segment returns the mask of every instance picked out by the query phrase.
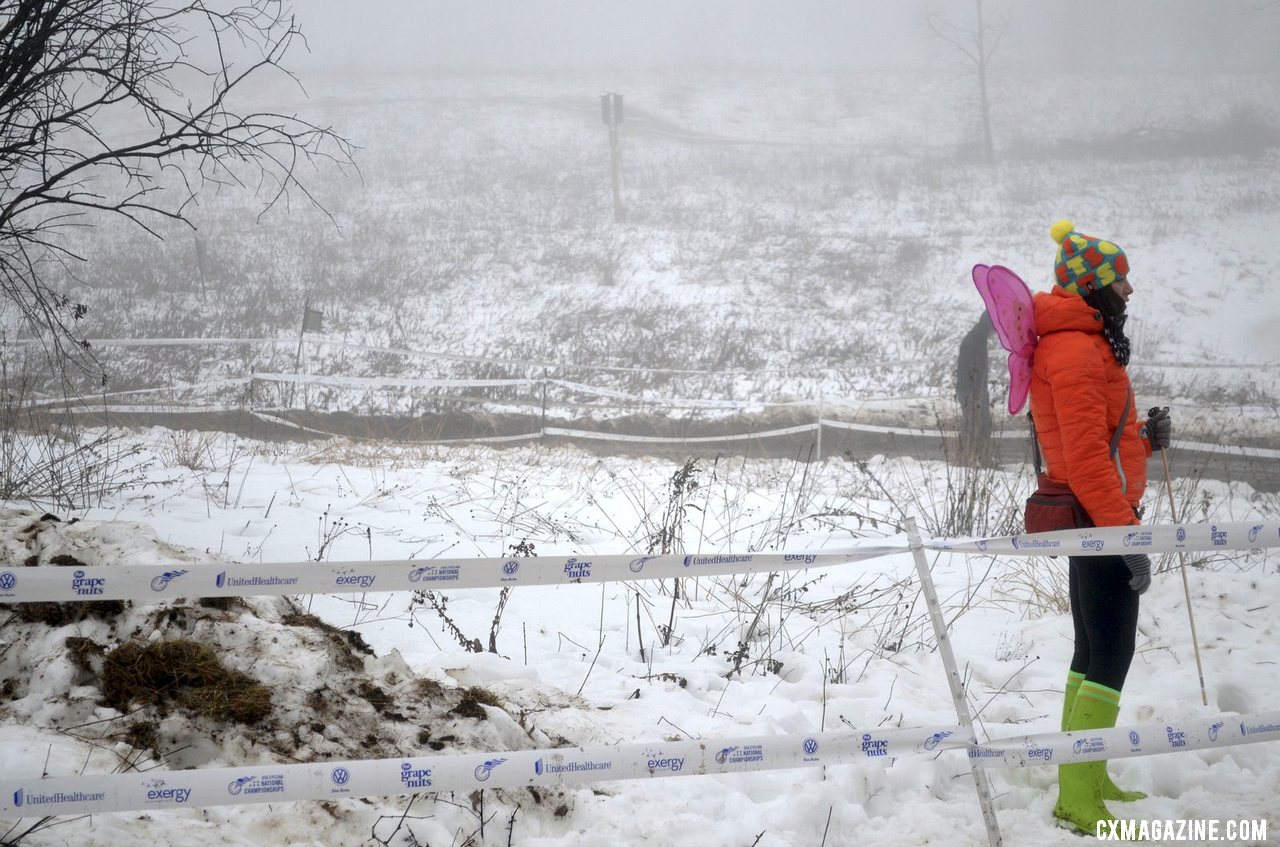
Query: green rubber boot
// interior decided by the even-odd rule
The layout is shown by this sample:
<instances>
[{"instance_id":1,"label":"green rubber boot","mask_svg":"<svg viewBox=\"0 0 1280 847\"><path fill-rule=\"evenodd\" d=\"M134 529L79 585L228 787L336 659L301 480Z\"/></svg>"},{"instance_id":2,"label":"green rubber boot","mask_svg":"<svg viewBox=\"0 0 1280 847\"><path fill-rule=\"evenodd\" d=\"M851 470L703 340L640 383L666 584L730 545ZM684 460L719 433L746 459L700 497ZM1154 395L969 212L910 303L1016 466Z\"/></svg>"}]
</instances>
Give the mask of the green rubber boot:
<instances>
[{"instance_id":1,"label":"green rubber boot","mask_svg":"<svg viewBox=\"0 0 1280 847\"><path fill-rule=\"evenodd\" d=\"M1099 822L1116 820L1103 802L1103 785L1106 779L1105 761L1094 761L1059 766L1059 797L1053 813L1060 822L1086 835L1096 835ZM1114 727L1119 710L1119 692L1087 680L1080 685L1065 730L1083 734L1090 729Z\"/></svg>"},{"instance_id":2,"label":"green rubber boot","mask_svg":"<svg viewBox=\"0 0 1280 847\"><path fill-rule=\"evenodd\" d=\"M1073 671L1069 671L1064 696L1064 704L1061 722L1061 731L1067 731L1068 723L1076 696L1081 684L1084 680L1084 675ZM1127 791L1116 786L1104 768L1103 799L1120 802L1132 802L1144 799L1148 796L1141 791Z\"/></svg>"}]
</instances>

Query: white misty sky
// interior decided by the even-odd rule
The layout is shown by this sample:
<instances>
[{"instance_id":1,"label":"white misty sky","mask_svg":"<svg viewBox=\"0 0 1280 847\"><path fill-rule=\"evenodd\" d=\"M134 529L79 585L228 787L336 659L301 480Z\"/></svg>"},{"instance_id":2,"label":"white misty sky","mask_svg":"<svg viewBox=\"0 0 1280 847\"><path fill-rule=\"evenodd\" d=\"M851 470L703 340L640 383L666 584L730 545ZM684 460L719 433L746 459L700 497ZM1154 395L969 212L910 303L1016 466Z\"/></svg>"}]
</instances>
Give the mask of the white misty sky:
<instances>
[{"instance_id":1,"label":"white misty sky","mask_svg":"<svg viewBox=\"0 0 1280 847\"><path fill-rule=\"evenodd\" d=\"M295 56L294 64L468 68L536 69L589 66L771 65L797 68L914 67L955 58L924 26L926 9L936 9L957 25L971 29L976 10L972 0L543 0L295 0L294 10L312 47L311 57ZM984 0L985 15L994 27L1006 22L1000 57L1010 63L1041 63L1056 70L1098 70L1097 63L1161 70L1231 68L1280 70L1280 1L1239 0Z\"/></svg>"}]
</instances>

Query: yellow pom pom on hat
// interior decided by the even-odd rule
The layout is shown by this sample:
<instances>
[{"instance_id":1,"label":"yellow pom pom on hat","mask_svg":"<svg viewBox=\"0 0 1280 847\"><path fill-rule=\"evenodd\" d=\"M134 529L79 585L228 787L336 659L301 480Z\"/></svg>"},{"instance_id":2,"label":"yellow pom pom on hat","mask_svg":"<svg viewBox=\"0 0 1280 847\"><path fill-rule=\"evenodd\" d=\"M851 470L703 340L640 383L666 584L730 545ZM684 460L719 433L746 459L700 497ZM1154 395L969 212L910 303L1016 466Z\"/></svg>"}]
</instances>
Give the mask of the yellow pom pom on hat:
<instances>
[{"instance_id":1,"label":"yellow pom pom on hat","mask_svg":"<svg viewBox=\"0 0 1280 847\"><path fill-rule=\"evenodd\" d=\"M1112 242L1076 231L1074 223L1068 219L1060 219L1050 227L1050 236L1058 246L1054 267L1056 283L1069 291L1083 296L1098 291L1119 279L1126 277L1129 271L1127 258L1123 250Z\"/></svg>"}]
</instances>

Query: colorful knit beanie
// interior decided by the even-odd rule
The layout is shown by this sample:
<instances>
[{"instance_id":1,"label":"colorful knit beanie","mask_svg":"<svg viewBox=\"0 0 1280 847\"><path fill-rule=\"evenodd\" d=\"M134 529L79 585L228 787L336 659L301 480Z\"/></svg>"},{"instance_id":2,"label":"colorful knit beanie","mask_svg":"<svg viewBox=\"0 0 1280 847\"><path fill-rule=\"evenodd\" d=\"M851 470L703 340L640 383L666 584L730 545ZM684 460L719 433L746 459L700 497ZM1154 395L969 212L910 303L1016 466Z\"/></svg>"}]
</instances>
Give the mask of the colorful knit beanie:
<instances>
[{"instance_id":1,"label":"colorful knit beanie","mask_svg":"<svg viewBox=\"0 0 1280 847\"><path fill-rule=\"evenodd\" d=\"M1129 270L1127 258L1123 250L1114 243L1074 231L1074 222L1062 218L1051 226L1050 235L1059 246L1056 256L1054 270L1057 283L1068 291L1084 296L1097 291L1126 276Z\"/></svg>"}]
</instances>

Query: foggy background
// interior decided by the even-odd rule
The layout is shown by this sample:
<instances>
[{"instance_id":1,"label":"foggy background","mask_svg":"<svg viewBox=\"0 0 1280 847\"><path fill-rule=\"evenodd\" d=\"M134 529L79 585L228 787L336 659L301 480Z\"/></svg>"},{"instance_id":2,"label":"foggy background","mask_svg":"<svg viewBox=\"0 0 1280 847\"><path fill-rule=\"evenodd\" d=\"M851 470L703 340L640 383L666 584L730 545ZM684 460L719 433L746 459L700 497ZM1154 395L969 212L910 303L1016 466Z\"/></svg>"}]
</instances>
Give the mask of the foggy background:
<instances>
[{"instance_id":1,"label":"foggy background","mask_svg":"<svg viewBox=\"0 0 1280 847\"><path fill-rule=\"evenodd\" d=\"M336 0L298 0L294 9L311 45L311 56L297 55L297 66L343 66L351 68L436 68L456 71L627 67L768 66L790 69L922 69L955 62L950 49L931 36L923 21L931 9L964 29L972 26L976 5L968 0L882 2L815 0L764 2L760 0L503 0L371 0L352 4ZM1006 31L998 53L1002 62L1054 70L1225 70L1273 72L1280 68L1280 4L1269 0L1080 0L1068 3L1030 0L1008 3L984 2L988 26Z\"/></svg>"}]
</instances>

